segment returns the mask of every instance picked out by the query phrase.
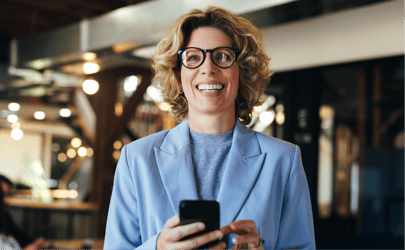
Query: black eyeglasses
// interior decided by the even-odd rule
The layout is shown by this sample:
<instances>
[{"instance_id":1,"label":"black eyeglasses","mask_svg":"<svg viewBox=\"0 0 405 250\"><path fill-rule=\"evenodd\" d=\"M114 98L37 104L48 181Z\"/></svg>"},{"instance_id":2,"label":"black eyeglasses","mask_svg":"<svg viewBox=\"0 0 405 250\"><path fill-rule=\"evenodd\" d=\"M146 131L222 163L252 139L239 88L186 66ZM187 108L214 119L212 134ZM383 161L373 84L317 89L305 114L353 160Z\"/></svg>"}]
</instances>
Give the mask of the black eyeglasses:
<instances>
[{"instance_id":1,"label":"black eyeglasses","mask_svg":"<svg viewBox=\"0 0 405 250\"><path fill-rule=\"evenodd\" d=\"M207 52L210 52L210 57L213 63L220 68L228 68L232 66L236 60L240 52L236 49L227 47L218 47L212 50L208 49L204 50L196 47L189 47L182 50L179 50L178 53L181 58L182 63L186 68L193 69L197 68L202 65L205 60Z\"/></svg>"}]
</instances>

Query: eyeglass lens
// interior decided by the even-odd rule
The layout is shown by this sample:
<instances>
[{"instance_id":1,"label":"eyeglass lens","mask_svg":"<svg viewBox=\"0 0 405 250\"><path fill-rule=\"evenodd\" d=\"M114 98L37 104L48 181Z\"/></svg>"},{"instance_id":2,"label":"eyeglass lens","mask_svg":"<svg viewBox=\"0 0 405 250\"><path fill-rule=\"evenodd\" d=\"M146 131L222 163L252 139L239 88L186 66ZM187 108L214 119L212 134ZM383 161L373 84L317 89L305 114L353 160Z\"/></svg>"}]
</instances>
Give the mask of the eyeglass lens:
<instances>
[{"instance_id":1,"label":"eyeglass lens","mask_svg":"<svg viewBox=\"0 0 405 250\"><path fill-rule=\"evenodd\" d=\"M236 56L234 51L228 48L215 48L211 54L211 58L216 66L223 68L226 68L231 66L235 60L235 56ZM205 53L201 50L196 48L188 48L183 51L182 56L182 61L184 65L188 68L196 68L200 66L203 62L205 57Z\"/></svg>"}]
</instances>

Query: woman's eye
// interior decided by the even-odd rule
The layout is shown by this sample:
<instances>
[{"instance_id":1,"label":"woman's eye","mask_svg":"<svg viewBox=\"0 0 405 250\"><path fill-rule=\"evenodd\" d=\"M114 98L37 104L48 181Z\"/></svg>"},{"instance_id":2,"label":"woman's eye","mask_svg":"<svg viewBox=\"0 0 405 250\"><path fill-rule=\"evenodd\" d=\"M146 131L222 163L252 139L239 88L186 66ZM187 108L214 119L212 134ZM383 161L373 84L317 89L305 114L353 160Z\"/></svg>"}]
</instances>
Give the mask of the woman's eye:
<instances>
[{"instance_id":1,"label":"woman's eye","mask_svg":"<svg viewBox=\"0 0 405 250\"><path fill-rule=\"evenodd\" d=\"M230 56L229 55L224 53L221 53L217 55L216 58L217 60L222 61L228 61L230 60Z\"/></svg>"},{"instance_id":2,"label":"woman's eye","mask_svg":"<svg viewBox=\"0 0 405 250\"><path fill-rule=\"evenodd\" d=\"M195 55L193 56L189 56L187 59L187 61L198 61L199 60L199 56Z\"/></svg>"}]
</instances>

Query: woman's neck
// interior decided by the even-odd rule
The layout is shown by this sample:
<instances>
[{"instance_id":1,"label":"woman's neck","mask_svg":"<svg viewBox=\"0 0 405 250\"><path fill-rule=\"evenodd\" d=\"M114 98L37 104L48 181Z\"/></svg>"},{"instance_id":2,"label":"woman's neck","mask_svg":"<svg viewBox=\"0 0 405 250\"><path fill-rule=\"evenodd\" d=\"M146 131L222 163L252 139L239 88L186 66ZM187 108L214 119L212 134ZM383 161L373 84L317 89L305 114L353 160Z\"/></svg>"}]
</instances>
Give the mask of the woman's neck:
<instances>
[{"instance_id":1,"label":"woman's neck","mask_svg":"<svg viewBox=\"0 0 405 250\"><path fill-rule=\"evenodd\" d=\"M235 125L235 113L220 114L212 115L195 115L188 113L189 126L190 130L194 132L208 134L218 134L222 133L227 132L233 129Z\"/></svg>"}]
</instances>

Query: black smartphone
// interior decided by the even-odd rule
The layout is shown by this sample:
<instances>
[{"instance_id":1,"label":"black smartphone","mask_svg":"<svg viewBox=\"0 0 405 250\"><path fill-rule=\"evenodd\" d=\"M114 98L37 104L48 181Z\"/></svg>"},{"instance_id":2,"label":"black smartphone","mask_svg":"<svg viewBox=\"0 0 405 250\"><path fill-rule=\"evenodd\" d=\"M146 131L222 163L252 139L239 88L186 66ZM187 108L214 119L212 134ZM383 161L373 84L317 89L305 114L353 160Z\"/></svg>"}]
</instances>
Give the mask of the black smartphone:
<instances>
[{"instance_id":1,"label":"black smartphone","mask_svg":"<svg viewBox=\"0 0 405 250\"><path fill-rule=\"evenodd\" d=\"M184 237L182 240L186 240L206 233L212 231L218 230L220 227L220 214L219 203L215 201L199 200L182 200L179 205L180 217L180 225L185 225L196 222L203 222L205 225L205 229L198 233ZM199 247L198 249L207 249L219 243L221 241L217 240Z\"/></svg>"}]
</instances>

